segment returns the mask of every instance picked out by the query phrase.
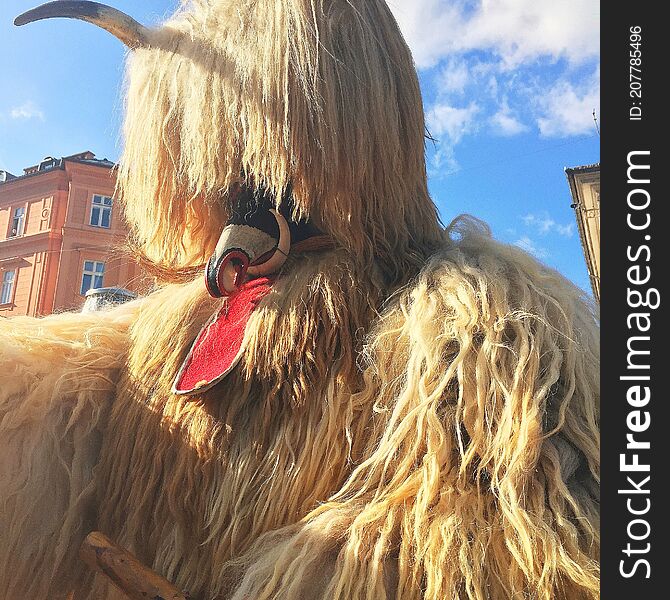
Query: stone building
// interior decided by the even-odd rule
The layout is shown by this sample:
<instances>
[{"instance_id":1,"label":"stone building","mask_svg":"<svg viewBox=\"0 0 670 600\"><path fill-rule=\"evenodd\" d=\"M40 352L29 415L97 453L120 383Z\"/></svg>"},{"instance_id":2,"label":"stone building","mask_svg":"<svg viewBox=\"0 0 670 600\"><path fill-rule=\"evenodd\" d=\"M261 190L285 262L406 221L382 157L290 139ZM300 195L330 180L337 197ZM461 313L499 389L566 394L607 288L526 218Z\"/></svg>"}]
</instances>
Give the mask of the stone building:
<instances>
[{"instance_id":1,"label":"stone building","mask_svg":"<svg viewBox=\"0 0 670 600\"><path fill-rule=\"evenodd\" d=\"M593 293L595 299L600 303L600 164L595 164L565 169L572 198L572 206L575 210L580 238L586 261Z\"/></svg>"}]
</instances>

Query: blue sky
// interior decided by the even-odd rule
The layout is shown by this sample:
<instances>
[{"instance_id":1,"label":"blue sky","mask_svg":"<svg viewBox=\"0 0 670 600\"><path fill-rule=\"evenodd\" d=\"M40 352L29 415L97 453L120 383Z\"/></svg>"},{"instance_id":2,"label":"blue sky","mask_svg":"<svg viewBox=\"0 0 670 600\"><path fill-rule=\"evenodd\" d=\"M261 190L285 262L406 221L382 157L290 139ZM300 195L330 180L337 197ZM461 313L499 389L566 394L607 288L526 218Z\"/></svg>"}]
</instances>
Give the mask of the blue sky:
<instances>
[{"instance_id":1,"label":"blue sky","mask_svg":"<svg viewBox=\"0 0 670 600\"><path fill-rule=\"evenodd\" d=\"M599 140L592 117L593 108L599 117L599 0L388 0L413 51L422 86L429 130L437 142L428 144L430 188L445 224L460 213L468 213L487 221L498 239L521 246L591 292L563 167L599 162ZM0 168L16 174L47 155L62 156L90 149L99 157L118 159L124 47L113 37L88 24L66 20L38 22L18 29L12 25L13 17L37 4L40 0L4 0L0 5ZM174 9L178 0L115 0L113 4L147 25L157 24Z\"/></svg>"}]
</instances>

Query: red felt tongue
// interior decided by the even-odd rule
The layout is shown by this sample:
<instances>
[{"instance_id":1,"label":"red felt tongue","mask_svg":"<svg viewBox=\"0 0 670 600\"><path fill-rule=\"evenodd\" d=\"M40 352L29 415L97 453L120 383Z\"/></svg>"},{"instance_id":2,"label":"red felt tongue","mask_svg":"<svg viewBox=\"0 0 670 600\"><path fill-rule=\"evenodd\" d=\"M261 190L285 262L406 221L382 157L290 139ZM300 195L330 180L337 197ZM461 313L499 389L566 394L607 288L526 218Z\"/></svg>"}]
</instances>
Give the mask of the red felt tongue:
<instances>
[{"instance_id":1,"label":"red felt tongue","mask_svg":"<svg viewBox=\"0 0 670 600\"><path fill-rule=\"evenodd\" d=\"M173 392L177 394L190 394L204 391L220 381L231 371L240 359L244 351L243 343L246 325L251 315L261 301L272 289L273 280L266 278L260 278L245 283L232 295L228 297L227 302L206 324L197 337L176 378L173 387Z\"/></svg>"}]
</instances>

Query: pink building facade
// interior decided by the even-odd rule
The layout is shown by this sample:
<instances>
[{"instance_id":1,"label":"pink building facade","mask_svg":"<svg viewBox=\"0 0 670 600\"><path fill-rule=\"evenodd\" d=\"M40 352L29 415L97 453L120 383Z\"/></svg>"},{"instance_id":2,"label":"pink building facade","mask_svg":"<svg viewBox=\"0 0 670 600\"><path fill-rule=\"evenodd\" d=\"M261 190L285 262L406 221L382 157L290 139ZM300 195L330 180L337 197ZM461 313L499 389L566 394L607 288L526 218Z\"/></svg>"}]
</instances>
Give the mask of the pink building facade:
<instances>
[{"instance_id":1,"label":"pink building facade","mask_svg":"<svg viewBox=\"0 0 670 600\"><path fill-rule=\"evenodd\" d=\"M137 266L118 252L128 234L120 209L114 202L115 172L113 162L96 159L92 152L83 153L58 159L46 158L39 164L25 169L23 175L16 177L8 173L0 173L0 318L21 315L37 316L81 308L86 290L103 287L121 287L137 292L146 287L146 282Z\"/></svg>"}]
</instances>

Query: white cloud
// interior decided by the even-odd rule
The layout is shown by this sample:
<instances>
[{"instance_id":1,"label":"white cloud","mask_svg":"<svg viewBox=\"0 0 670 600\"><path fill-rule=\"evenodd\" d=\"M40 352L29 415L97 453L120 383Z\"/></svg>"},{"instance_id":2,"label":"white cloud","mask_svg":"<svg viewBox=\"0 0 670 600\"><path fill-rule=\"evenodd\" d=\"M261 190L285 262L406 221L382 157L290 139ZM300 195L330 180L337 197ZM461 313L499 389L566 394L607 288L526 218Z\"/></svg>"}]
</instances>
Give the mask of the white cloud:
<instances>
[{"instance_id":1,"label":"white cloud","mask_svg":"<svg viewBox=\"0 0 670 600\"><path fill-rule=\"evenodd\" d=\"M438 103L429 110L426 117L428 130L436 140L436 149L431 162L431 176L442 176L446 174L452 174L461 169L455 157L455 147L466 134L476 130L477 126L476 118L481 109L474 101L465 107L457 107L444 103Z\"/></svg>"},{"instance_id":2,"label":"white cloud","mask_svg":"<svg viewBox=\"0 0 670 600\"><path fill-rule=\"evenodd\" d=\"M427 68L435 65L443 58L457 49L454 33L454 27L461 19L459 6L455 3L438 0L389 0L389 5L411 49L416 63L419 68Z\"/></svg>"},{"instance_id":3,"label":"white cloud","mask_svg":"<svg viewBox=\"0 0 670 600\"><path fill-rule=\"evenodd\" d=\"M565 237L572 237L574 230L574 225L575 224L572 223L565 225L556 225L556 230L559 234Z\"/></svg>"},{"instance_id":4,"label":"white cloud","mask_svg":"<svg viewBox=\"0 0 670 600\"><path fill-rule=\"evenodd\" d=\"M454 174L460 170L460 165L456 159L453 146L446 144L440 144L432 157L430 165L431 166L430 173L430 177L437 177Z\"/></svg>"},{"instance_id":5,"label":"white cloud","mask_svg":"<svg viewBox=\"0 0 670 600\"><path fill-rule=\"evenodd\" d=\"M455 107L445 103L439 103L433 106L429 111L427 115L427 125L431 134L438 138L446 135L449 141L452 145L458 143L466 133L473 131L476 127L476 117L480 110L480 108L476 103L472 102L466 107Z\"/></svg>"},{"instance_id":6,"label":"white cloud","mask_svg":"<svg viewBox=\"0 0 670 600\"><path fill-rule=\"evenodd\" d=\"M538 102L538 107L540 115L536 121L541 135L545 137L567 137L595 132L595 126L593 118L593 109L599 114L600 98L599 69L593 75L584 82L576 84L564 79L557 82L548 90Z\"/></svg>"},{"instance_id":7,"label":"white cloud","mask_svg":"<svg viewBox=\"0 0 670 600\"><path fill-rule=\"evenodd\" d=\"M469 72L468 67L464 61L460 60L450 59L447 63L441 70L437 78L438 93L443 94L448 94L452 93L460 95L463 94L466 87L471 81L471 76Z\"/></svg>"},{"instance_id":8,"label":"white cloud","mask_svg":"<svg viewBox=\"0 0 670 600\"><path fill-rule=\"evenodd\" d=\"M540 235L545 235L551 231L556 224L555 221L546 215L542 217L539 217L533 214L529 214L521 218L525 225L534 227Z\"/></svg>"},{"instance_id":9,"label":"white cloud","mask_svg":"<svg viewBox=\"0 0 670 600\"><path fill-rule=\"evenodd\" d=\"M488 80L487 85L487 90L492 97L496 97L498 95L499 85L497 77L495 75L491 75Z\"/></svg>"},{"instance_id":10,"label":"white cloud","mask_svg":"<svg viewBox=\"0 0 670 600\"><path fill-rule=\"evenodd\" d=\"M10 110L9 114L12 119L23 119L21 120L37 119L41 121L45 120L44 111L32 101L25 101L22 105L14 107Z\"/></svg>"},{"instance_id":11,"label":"white cloud","mask_svg":"<svg viewBox=\"0 0 670 600\"><path fill-rule=\"evenodd\" d=\"M506 101L505 101L496 113L490 117L489 121L495 134L507 137L510 137L528 131L528 127L525 125L515 117Z\"/></svg>"},{"instance_id":12,"label":"white cloud","mask_svg":"<svg viewBox=\"0 0 670 600\"><path fill-rule=\"evenodd\" d=\"M508 67L535 60L539 57L564 58L576 65L599 55L600 36L599 0L467 0L390 0L389 4L412 50L418 68L429 68L439 63L441 59L454 53L472 50L488 50L499 56Z\"/></svg>"},{"instance_id":13,"label":"white cloud","mask_svg":"<svg viewBox=\"0 0 670 600\"><path fill-rule=\"evenodd\" d=\"M540 216L533 214L528 214L522 217L521 219L526 226L534 229L536 233L542 236L545 236L552 232L564 237L572 237L574 230L574 224L571 223L563 225L558 223L546 213Z\"/></svg>"},{"instance_id":14,"label":"white cloud","mask_svg":"<svg viewBox=\"0 0 670 600\"><path fill-rule=\"evenodd\" d=\"M596 66L599 54L599 0L428 0L387 0L413 52L418 69L432 69L421 77L427 101L426 116L428 130L439 141L431 163L435 169L455 171L458 167L456 146L468 135L480 133L504 137L512 137L532 130L543 137L566 137L594 132L592 109L599 110L599 72Z\"/></svg>"},{"instance_id":15,"label":"white cloud","mask_svg":"<svg viewBox=\"0 0 670 600\"><path fill-rule=\"evenodd\" d=\"M549 257L549 252L544 248L537 246L535 242L531 238L527 236L523 236L515 241L514 244L538 259L543 259Z\"/></svg>"}]
</instances>

